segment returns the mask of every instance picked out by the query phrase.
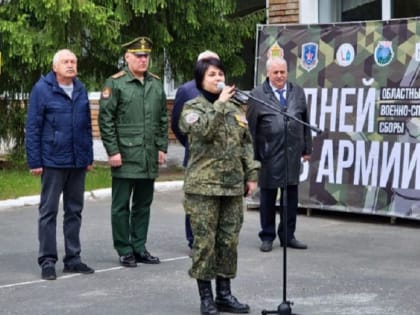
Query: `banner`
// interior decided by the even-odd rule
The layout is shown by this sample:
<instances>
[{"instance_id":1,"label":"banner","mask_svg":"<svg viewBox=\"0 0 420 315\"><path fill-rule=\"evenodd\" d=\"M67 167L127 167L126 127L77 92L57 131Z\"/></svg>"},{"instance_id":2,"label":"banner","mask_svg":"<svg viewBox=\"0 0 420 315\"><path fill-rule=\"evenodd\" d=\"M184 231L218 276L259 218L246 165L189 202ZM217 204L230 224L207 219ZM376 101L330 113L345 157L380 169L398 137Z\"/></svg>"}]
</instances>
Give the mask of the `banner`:
<instances>
[{"instance_id":1,"label":"banner","mask_svg":"<svg viewBox=\"0 0 420 315\"><path fill-rule=\"evenodd\" d=\"M310 123L325 131L319 135L313 134L313 152L311 162L302 163L299 203L301 207L377 214L420 219L420 27L419 18L398 20L314 25L259 25L257 35L257 51L255 84L260 84L266 79L265 64L269 56L284 56L288 63L288 79L304 88L310 113Z\"/></svg>"}]
</instances>

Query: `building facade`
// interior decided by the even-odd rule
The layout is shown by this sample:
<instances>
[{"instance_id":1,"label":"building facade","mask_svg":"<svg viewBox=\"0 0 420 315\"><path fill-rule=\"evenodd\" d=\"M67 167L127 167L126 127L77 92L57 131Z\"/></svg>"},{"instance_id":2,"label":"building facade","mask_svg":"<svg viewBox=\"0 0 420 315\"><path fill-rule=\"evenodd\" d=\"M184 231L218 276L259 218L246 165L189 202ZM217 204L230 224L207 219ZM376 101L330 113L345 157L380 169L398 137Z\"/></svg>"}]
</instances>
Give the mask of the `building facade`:
<instances>
[{"instance_id":1,"label":"building facade","mask_svg":"<svg viewBox=\"0 0 420 315\"><path fill-rule=\"evenodd\" d=\"M268 24L280 24L299 23L303 24L344 22L355 21L378 20L385 20L420 16L420 2L411 0L267 0L268 16Z\"/></svg>"}]
</instances>

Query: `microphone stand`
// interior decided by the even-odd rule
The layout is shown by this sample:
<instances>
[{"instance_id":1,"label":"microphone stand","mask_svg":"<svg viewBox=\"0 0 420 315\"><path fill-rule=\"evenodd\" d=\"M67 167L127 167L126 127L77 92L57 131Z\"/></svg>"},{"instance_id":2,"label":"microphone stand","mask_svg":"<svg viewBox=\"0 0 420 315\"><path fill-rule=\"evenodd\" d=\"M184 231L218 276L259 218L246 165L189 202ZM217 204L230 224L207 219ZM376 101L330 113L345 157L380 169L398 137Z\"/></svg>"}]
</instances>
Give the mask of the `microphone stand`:
<instances>
[{"instance_id":1,"label":"microphone stand","mask_svg":"<svg viewBox=\"0 0 420 315\"><path fill-rule=\"evenodd\" d=\"M284 123L284 134L285 140L284 144L285 158L285 171L284 186L282 194L283 206L282 218L283 226L283 301L278 305L277 310L263 310L261 314L264 315L268 314L289 315L299 315L292 312L291 306L293 302L287 300L287 248L288 244L287 235L287 220L288 198L287 190L288 182L288 157L287 153L288 141L288 126L289 118L301 124L306 126L318 134L319 134L323 131L319 128L309 124L291 115L284 110L280 109L277 104L268 103L236 89L237 94L244 95L262 105L267 106L271 109L283 115Z\"/></svg>"}]
</instances>

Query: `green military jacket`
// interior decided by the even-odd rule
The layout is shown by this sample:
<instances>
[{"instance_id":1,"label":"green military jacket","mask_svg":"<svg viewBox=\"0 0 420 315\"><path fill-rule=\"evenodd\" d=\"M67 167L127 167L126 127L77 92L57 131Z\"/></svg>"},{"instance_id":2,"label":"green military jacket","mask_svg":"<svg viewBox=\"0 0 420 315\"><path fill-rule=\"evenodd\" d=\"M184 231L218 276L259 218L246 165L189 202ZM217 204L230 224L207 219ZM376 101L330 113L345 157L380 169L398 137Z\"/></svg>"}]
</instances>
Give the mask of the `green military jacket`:
<instances>
[{"instance_id":1,"label":"green military jacket","mask_svg":"<svg viewBox=\"0 0 420 315\"><path fill-rule=\"evenodd\" d=\"M202 96L198 97L186 103L181 114L179 124L180 130L188 136L190 154L185 175L184 192L203 195L230 196L243 195L245 181L257 181L257 172L260 164L253 159L253 149L244 110L240 106L233 103L216 101L212 104Z\"/></svg>"},{"instance_id":2,"label":"green military jacket","mask_svg":"<svg viewBox=\"0 0 420 315\"><path fill-rule=\"evenodd\" d=\"M168 118L166 104L166 96L160 79L151 73L146 72L143 83L132 75L128 68L124 68L124 70L112 76L106 80L101 93L99 117L99 124L102 142L109 157L120 152L122 159L122 167L112 168L112 176L122 178L156 178L158 174L158 151L167 152L168 142Z\"/></svg>"}]
</instances>

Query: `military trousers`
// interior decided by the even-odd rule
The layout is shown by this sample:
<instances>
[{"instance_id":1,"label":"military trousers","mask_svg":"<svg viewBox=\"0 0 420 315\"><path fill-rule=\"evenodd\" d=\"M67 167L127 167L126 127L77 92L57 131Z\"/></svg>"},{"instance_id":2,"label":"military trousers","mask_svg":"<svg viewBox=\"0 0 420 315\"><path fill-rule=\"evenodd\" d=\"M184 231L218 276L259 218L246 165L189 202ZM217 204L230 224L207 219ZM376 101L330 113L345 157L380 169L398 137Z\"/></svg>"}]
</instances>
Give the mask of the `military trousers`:
<instances>
[{"instance_id":1,"label":"military trousers","mask_svg":"<svg viewBox=\"0 0 420 315\"><path fill-rule=\"evenodd\" d=\"M145 246L147 239L150 217L150 207L153 200L154 188L154 179L142 179L120 178L112 177L112 194L111 217L113 244L119 256L123 256L131 254L134 252L141 253L145 250Z\"/></svg>"},{"instance_id":2,"label":"military trousers","mask_svg":"<svg viewBox=\"0 0 420 315\"><path fill-rule=\"evenodd\" d=\"M237 270L237 264L239 233L243 223L243 196L209 196L185 193L184 207L190 218L191 225L194 236L193 249L192 266L189 272L190 276L196 279L207 280L213 279L217 276L221 276L227 278L235 278Z\"/></svg>"}]
</instances>

